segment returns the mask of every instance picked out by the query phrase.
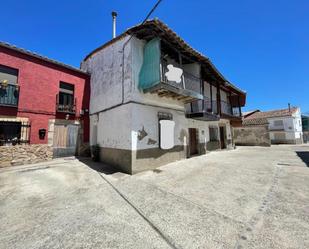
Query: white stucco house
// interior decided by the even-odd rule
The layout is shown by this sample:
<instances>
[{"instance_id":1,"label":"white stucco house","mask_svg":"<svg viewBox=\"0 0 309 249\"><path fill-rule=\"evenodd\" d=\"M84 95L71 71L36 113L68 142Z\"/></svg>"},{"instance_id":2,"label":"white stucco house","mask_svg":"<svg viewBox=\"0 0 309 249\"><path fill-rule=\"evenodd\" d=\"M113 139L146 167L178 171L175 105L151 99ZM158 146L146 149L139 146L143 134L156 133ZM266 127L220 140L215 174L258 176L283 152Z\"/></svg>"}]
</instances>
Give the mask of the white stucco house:
<instances>
[{"instance_id":1,"label":"white stucco house","mask_svg":"<svg viewBox=\"0 0 309 249\"><path fill-rule=\"evenodd\" d=\"M241 107L245 105L246 93L227 81L221 73L214 66L209 59L192 48L186 43L174 32L158 19L154 19L133 27L90 53L81 63L81 68L91 74L90 121L90 144L100 146L100 159L104 162L113 165L123 171L132 174L149 169L153 169L161 165L188 157L205 153L210 150L229 148L233 148L232 133L232 126L241 123Z\"/></svg>"},{"instance_id":2,"label":"white stucco house","mask_svg":"<svg viewBox=\"0 0 309 249\"><path fill-rule=\"evenodd\" d=\"M264 124L268 126L269 133L272 144L298 144L303 143L303 138L302 121L300 108L296 107L290 108L285 109L277 110L262 112L258 110L250 112L248 112L244 115L243 126L255 126L259 125Z\"/></svg>"}]
</instances>

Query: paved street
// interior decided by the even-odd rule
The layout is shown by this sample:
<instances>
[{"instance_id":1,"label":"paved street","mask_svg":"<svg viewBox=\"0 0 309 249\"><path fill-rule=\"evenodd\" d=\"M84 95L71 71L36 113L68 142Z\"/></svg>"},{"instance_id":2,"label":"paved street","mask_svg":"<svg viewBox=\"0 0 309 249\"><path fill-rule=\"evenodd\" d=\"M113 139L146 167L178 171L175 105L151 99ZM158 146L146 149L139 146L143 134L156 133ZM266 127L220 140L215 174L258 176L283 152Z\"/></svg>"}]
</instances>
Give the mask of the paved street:
<instances>
[{"instance_id":1,"label":"paved street","mask_svg":"<svg viewBox=\"0 0 309 249\"><path fill-rule=\"evenodd\" d=\"M241 147L231 151L213 152L205 156L197 157L163 166L157 170L144 172L133 176L113 172L107 167L100 168L99 164L73 159L59 159L41 164L0 169L0 249L17 248L166 248L300 248L309 249L309 146L292 146L282 145L269 148L253 147Z\"/></svg>"}]
</instances>

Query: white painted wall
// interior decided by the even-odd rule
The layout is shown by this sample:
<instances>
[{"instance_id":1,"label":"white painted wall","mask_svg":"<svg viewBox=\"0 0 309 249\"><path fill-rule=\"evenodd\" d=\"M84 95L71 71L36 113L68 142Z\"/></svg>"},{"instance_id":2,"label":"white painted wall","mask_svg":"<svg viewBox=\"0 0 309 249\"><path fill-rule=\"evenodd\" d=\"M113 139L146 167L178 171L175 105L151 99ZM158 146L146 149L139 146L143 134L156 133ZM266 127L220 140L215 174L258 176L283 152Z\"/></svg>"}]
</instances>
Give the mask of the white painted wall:
<instances>
[{"instance_id":1,"label":"white painted wall","mask_svg":"<svg viewBox=\"0 0 309 249\"><path fill-rule=\"evenodd\" d=\"M97 53L86 61L82 63L81 68L91 74L90 87L91 85L90 106L90 114L96 113L107 108L109 108L122 102L122 82L123 78L122 75L123 53L122 53L124 44L128 38L126 37L97 52ZM124 74L124 90L125 100L128 100L131 89L130 90L131 82L131 55L132 57L131 48L131 44L130 41L124 50L124 63L125 67Z\"/></svg>"},{"instance_id":2,"label":"white painted wall","mask_svg":"<svg viewBox=\"0 0 309 249\"><path fill-rule=\"evenodd\" d=\"M268 118L270 134L270 139L275 139L275 133L276 133L280 132L285 134L286 141L287 140L291 140L298 139L302 137L302 132L301 113L299 108L292 116L282 117ZM280 130L276 131L276 128L280 128L277 126L275 126L275 121L279 121L280 120L284 121L283 122L283 129L281 132Z\"/></svg>"},{"instance_id":3,"label":"white painted wall","mask_svg":"<svg viewBox=\"0 0 309 249\"><path fill-rule=\"evenodd\" d=\"M112 109L107 109L122 103L122 62L123 56L122 51L124 44L128 37L126 37L105 48L98 52L86 61L82 63L82 68L91 74L90 120L90 145L98 144L102 147L137 150L153 148L159 148L159 127L158 112L162 112L171 113L175 122L175 133L174 135L175 145L188 145L188 128L197 128L199 132L199 143L205 143L209 141L209 125L214 125L218 126L219 122L208 122L195 120L186 118L184 112L184 103L170 98L160 97L156 94L145 94L139 91L138 86L139 74L143 61L143 50L145 42L133 37L127 45L125 49L124 64L124 103L131 102ZM194 65L188 65L188 70L199 72L199 68ZM137 138L143 129L148 134L142 139ZM231 136L229 122L226 122L227 126L227 133ZM216 100L216 88L213 87L213 99Z\"/></svg>"},{"instance_id":4,"label":"white painted wall","mask_svg":"<svg viewBox=\"0 0 309 249\"><path fill-rule=\"evenodd\" d=\"M174 137L175 145L184 145L182 140L180 138L180 133L187 133L187 131L181 131L187 128L187 120L185 117L184 112L180 111L167 109L158 107L155 107L137 104L132 104L132 149L135 150L154 148L159 148L159 125L158 112L169 113L173 115L173 119L175 122ZM143 128L147 132L147 136L141 140L138 139L138 135ZM154 144L149 144L149 139L155 140L157 142Z\"/></svg>"},{"instance_id":5,"label":"white painted wall","mask_svg":"<svg viewBox=\"0 0 309 249\"><path fill-rule=\"evenodd\" d=\"M132 109L130 103L104 112L101 112L97 115L90 115L90 144L93 145L98 144L102 147L124 149L131 149L131 131L132 117L131 113Z\"/></svg>"}]
</instances>

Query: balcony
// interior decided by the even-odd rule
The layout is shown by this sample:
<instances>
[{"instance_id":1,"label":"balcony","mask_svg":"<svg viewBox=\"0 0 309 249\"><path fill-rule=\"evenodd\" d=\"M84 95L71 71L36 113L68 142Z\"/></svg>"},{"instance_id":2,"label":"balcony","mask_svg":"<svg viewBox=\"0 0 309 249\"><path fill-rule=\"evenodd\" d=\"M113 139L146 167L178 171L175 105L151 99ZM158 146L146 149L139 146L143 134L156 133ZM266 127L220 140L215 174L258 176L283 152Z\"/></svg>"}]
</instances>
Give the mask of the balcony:
<instances>
[{"instance_id":1,"label":"balcony","mask_svg":"<svg viewBox=\"0 0 309 249\"><path fill-rule=\"evenodd\" d=\"M4 85L0 84L0 106L18 107L19 93L19 86L15 84L10 84Z\"/></svg>"},{"instance_id":2,"label":"balcony","mask_svg":"<svg viewBox=\"0 0 309 249\"><path fill-rule=\"evenodd\" d=\"M152 84L152 86L143 90L144 92L157 93L161 97L168 97L182 101L185 103L188 103L197 100L202 100L203 96L200 92L202 81L200 78L188 72L187 72L180 68L175 69L177 70L181 69L182 73L179 81L177 82L170 79L166 76L169 71L167 62L161 60L159 71L159 75L158 79L155 84Z\"/></svg>"},{"instance_id":3,"label":"balcony","mask_svg":"<svg viewBox=\"0 0 309 249\"><path fill-rule=\"evenodd\" d=\"M221 118L218 114L217 105L217 101L212 101L206 97L204 97L204 100L196 100L186 105L186 117L189 118L206 121L217 121Z\"/></svg>"},{"instance_id":4,"label":"balcony","mask_svg":"<svg viewBox=\"0 0 309 249\"><path fill-rule=\"evenodd\" d=\"M206 121L217 121L221 118L219 117L230 119L240 119L241 117L241 113L239 107L233 107L228 103L224 101L220 101L221 107L221 114L219 113L218 108L218 103L216 100L212 100L212 101L206 97L205 96L203 100L197 100L193 101L190 103L186 104L186 117L189 118Z\"/></svg>"},{"instance_id":5,"label":"balcony","mask_svg":"<svg viewBox=\"0 0 309 249\"><path fill-rule=\"evenodd\" d=\"M221 115L224 117L228 117L241 118L241 112L239 107L232 107L232 105L224 101L221 101Z\"/></svg>"},{"instance_id":6,"label":"balcony","mask_svg":"<svg viewBox=\"0 0 309 249\"><path fill-rule=\"evenodd\" d=\"M76 112L76 98L75 98L73 103L70 103L66 101L64 102L59 101L59 94L57 94L56 111L58 112L71 114L75 114Z\"/></svg>"}]
</instances>

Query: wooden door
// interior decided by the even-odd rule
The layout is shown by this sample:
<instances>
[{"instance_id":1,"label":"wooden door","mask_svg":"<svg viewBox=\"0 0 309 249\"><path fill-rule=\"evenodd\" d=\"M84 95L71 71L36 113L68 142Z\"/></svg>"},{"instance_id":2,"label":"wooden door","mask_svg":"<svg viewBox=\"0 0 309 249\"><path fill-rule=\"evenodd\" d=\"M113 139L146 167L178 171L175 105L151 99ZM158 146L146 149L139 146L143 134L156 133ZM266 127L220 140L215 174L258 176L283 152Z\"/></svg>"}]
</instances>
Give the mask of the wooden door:
<instances>
[{"instance_id":1,"label":"wooden door","mask_svg":"<svg viewBox=\"0 0 309 249\"><path fill-rule=\"evenodd\" d=\"M225 143L226 145L225 136L225 131L224 127L220 127L220 145L221 149L222 149L226 148Z\"/></svg>"},{"instance_id":2,"label":"wooden door","mask_svg":"<svg viewBox=\"0 0 309 249\"><path fill-rule=\"evenodd\" d=\"M189 146L190 156L193 155L194 155L198 154L197 137L197 129L193 128L189 128Z\"/></svg>"}]
</instances>

